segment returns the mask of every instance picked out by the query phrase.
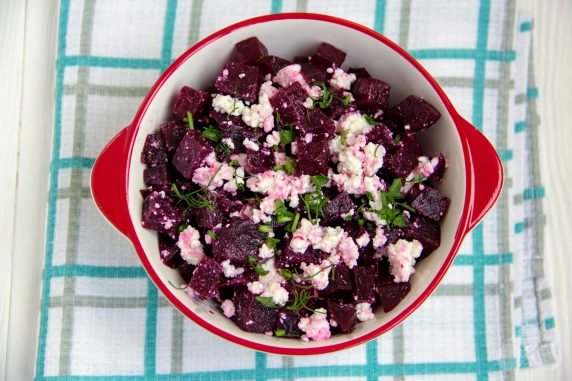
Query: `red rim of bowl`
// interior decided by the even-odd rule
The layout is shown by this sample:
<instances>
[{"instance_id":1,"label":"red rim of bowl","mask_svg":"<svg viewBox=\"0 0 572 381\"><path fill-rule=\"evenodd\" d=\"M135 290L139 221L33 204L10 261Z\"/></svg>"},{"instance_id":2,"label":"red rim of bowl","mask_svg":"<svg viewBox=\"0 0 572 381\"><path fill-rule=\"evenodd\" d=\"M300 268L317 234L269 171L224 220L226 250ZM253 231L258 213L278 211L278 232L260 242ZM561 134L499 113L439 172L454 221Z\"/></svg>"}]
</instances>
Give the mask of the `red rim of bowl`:
<instances>
[{"instance_id":1,"label":"red rim of bowl","mask_svg":"<svg viewBox=\"0 0 572 381\"><path fill-rule=\"evenodd\" d=\"M397 326L424 302L436 288L452 263L466 233L470 230L469 223L473 193L473 170L470 164L470 154L466 135L463 126L467 124L457 112L437 82L413 57L395 43L377 32L359 24L343 19L327 15L307 13L280 13L282 14L266 15L248 19L226 27L205 38L189 49L170 65L153 86L141 105L127 133L126 144L127 155L125 172L125 208L129 214L127 199L131 156L135 139L142 119L148 107L163 84L187 59L208 44L240 28L256 24L274 21L302 19L332 23L356 30L376 39L404 58L420 72L438 94L456 126L461 142L465 161L466 179L466 192L463 210L452 247L443 264L429 285L415 300L393 319L372 331L359 337L340 343L318 347L298 348L281 347L253 342L229 333L211 324L194 313L174 296L173 292L161 280L148 259L136 235L133 221L129 218L127 237L131 240L146 271L155 284L178 310L204 328L217 335L232 342L260 351L284 355L315 355L333 352L359 345L375 338Z\"/></svg>"}]
</instances>

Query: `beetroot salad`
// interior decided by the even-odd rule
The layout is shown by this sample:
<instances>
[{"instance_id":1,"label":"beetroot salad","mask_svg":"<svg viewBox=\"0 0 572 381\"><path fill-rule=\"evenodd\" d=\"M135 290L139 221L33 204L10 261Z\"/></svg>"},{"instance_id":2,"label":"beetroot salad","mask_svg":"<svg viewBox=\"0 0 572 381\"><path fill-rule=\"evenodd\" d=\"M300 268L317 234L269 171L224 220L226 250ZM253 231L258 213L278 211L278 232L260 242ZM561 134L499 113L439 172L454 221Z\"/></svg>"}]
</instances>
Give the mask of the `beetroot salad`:
<instances>
[{"instance_id":1,"label":"beetroot salad","mask_svg":"<svg viewBox=\"0 0 572 381\"><path fill-rule=\"evenodd\" d=\"M433 125L441 116L433 106L414 94L393 105L389 104L390 84L370 76L366 68L342 68L346 53L327 43L320 44L313 54L289 60L268 54L266 47L254 36L236 44L231 60L223 66L211 89L201 90L184 86L174 100L172 121L162 124L157 132L146 136L141 162L145 163L142 226L159 233L159 254L164 265L178 269L184 281L183 288L190 297L211 300L244 331L309 340L325 340L336 334L352 332L358 323L374 319L376 310L390 311L408 294L415 264L440 246L440 222L447 210L450 201L433 186L443 176L447 166L444 156L425 156L415 136Z\"/></svg>"}]
</instances>

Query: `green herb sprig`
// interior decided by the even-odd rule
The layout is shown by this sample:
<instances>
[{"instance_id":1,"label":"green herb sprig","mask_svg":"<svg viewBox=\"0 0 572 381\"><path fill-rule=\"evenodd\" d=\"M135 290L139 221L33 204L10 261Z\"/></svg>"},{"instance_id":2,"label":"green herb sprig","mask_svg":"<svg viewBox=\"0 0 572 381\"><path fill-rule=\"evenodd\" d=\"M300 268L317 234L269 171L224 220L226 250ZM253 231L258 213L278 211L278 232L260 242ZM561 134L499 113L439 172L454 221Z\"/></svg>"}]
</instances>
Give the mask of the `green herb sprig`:
<instances>
[{"instance_id":1,"label":"green herb sprig","mask_svg":"<svg viewBox=\"0 0 572 381\"><path fill-rule=\"evenodd\" d=\"M273 168L274 171L282 170L288 174L289 175L291 175L296 167L297 167L296 162L295 160L289 157L287 157L284 164L280 165L275 165Z\"/></svg>"},{"instance_id":2,"label":"green herb sprig","mask_svg":"<svg viewBox=\"0 0 572 381\"><path fill-rule=\"evenodd\" d=\"M378 210L370 210L378 214L381 219L385 220L389 228L396 227L406 227L406 220L404 212L406 210L412 212L416 211L411 206L401 201L405 197L401 192L401 188L403 185L402 179L395 179L387 191L381 191L380 196L382 204L382 208ZM368 194L368 199L372 196Z\"/></svg>"},{"instance_id":3,"label":"green herb sprig","mask_svg":"<svg viewBox=\"0 0 572 381\"><path fill-rule=\"evenodd\" d=\"M329 200L323 193L321 189L328 181L328 177L320 174L318 175L311 176L311 180L317 190L307 193L302 196L302 200L306 208L308 218L312 224L316 224L318 222L319 218L324 216L323 210L329 201Z\"/></svg>"}]
</instances>

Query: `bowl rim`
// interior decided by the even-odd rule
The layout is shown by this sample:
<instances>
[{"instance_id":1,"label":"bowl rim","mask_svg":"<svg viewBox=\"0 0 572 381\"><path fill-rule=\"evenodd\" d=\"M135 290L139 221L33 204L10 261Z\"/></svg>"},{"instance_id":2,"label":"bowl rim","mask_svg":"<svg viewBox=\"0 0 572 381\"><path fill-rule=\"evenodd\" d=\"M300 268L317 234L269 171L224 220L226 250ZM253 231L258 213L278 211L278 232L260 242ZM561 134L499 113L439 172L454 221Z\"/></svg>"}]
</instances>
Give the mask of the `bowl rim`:
<instances>
[{"instance_id":1,"label":"bowl rim","mask_svg":"<svg viewBox=\"0 0 572 381\"><path fill-rule=\"evenodd\" d=\"M237 344L259 351L283 355L315 355L329 353L353 347L369 341L389 331L401 323L419 307L434 291L451 265L465 236L484 214L480 214L476 219L472 216L475 191L474 187L475 179L471 152L469 145L470 132L466 127L473 127L459 115L441 87L420 63L396 43L376 31L355 22L333 16L315 13L294 13L270 14L247 19L225 27L202 39L179 56L158 78L142 102L132 122L123 130L116 137L104 150L111 146L116 139L123 138L122 152L124 156L124 168L119 170L125 192L118 201L124 209L113 214L128 214L121 216L123 229L114 224L132 243L142 264L150 278L172 305L197 324L218 336ZM256 24L284 20L307 20L331 23L355 30L371 37L390 48L394 53L402 56L420 73L438 95L452 119L460 139L465 164L466 184L465 198L459 224L455 233L453 244L443 263L429 284L402 312L386 323L367 333L340 343L315 347L306 347L294 348L258 343L225 331L211 324L187 308L163 282L148 259L136 233L133 220L129 216L128 201L130 166L135 140L138 134L139 128L148 108L163 85L184 62L208 44L241 28ZM495 193L487 202L487 211L499 196ZM92 172L92 190L98 209L102 209L93 189L94 177ZM500 180L502 184L502 168L500 168Z\"/></svg>"}]
</instances>

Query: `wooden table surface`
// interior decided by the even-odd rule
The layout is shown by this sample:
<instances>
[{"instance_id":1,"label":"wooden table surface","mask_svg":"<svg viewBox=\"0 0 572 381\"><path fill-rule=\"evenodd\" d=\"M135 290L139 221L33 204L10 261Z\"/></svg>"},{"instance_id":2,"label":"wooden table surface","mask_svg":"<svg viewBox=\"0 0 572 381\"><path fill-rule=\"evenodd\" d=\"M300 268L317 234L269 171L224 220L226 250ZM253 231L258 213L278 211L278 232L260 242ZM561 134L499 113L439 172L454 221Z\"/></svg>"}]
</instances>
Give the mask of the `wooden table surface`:
<instances>
[{"instance_id":1,"label":"wooden table surface","mask_svg":"<svg viewBox=\"0 0 572 381\"><path fill-rule=\"evenodd\" d=\"M38 331L38 318L42 263L44 249L47 194L54 98L54 60L56 47L58 0L0 0L0 85L0 163L1 167L0 188L2 195L0 203L0 380L28 380L33 379ZM572 247L572 192L568 191L572 184L572 71L569 67L572 60L572 0L518 0L518 8L532 13L534 20L535 65L540 94L539 103L541 118L541 168L546 191L545 206L547 217L546 253L548 274L552 285L555 302L556 324L560 340L561 360L558 365L516 372L518 380L572 380L572 310L569 303L572 299L572 256L569 252Z\"/></svg>"}]
</instances>

